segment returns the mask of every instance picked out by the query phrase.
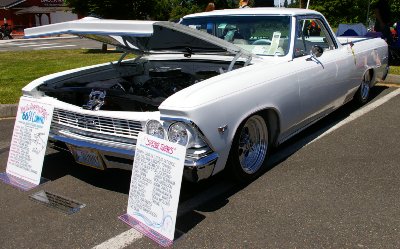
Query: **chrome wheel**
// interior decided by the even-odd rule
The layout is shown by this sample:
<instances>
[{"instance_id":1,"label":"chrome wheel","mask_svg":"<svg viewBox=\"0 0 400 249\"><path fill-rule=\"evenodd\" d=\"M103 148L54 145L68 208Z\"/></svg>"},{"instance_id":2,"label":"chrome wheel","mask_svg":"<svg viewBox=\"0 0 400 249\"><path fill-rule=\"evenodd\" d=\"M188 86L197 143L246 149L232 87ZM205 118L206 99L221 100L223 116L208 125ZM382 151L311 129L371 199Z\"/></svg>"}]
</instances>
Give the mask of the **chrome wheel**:
<instances>
[{"instance_id":1,"label":"chrome wheel","mask_svg":"<svg viewBox=\"0 0 400 249\"><path fill-rule=\"evenodd\" d=\"M369 72L366 72L360 86L357 91L354 97L355 103L363 105L364 104L368 101L370 93L371 87L371 72L367 71Z\"/></svg>"},{"instance_id":2,"label":"chrome wheel","mask_svg":"<svg viewBox=\"0 0 400 249\"><path fill-rule=\"evenodd\" d=\"M360 91L360 97L362 101L367 101L368 97L369 97L370 89L370 82L371 84L369 77L370 79L369 74L367 74L364 79L362 83L361 82Z\"/></svg>"},{"instance_id":3,"label":"chrome wheel","mask_svg":"<svg viewBox=\"0 0 400 249\"><path fill-rule=\"evenodd\" d=\"M240 132L237 151L238 158L241 168L245 173L249 174L253 174L259 171L259 170L263 165L267 154L268 148L268 129L264 118L258 115L254 115L248 119L242 128Z\"/></svg>"}]
</instances>

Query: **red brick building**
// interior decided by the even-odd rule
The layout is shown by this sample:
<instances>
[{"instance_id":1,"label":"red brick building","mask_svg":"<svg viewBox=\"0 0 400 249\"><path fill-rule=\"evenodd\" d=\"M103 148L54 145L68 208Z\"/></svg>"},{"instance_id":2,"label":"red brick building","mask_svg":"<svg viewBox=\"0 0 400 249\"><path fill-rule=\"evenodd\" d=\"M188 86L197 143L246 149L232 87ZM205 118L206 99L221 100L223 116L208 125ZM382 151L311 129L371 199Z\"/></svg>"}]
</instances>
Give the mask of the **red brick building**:
<instances>
[{"instance_id":1,"label":"red brick building","mask_svg":"<svg viewBox=\"0 0 400 249\"><path fill-rule=\"evenodd\" d=\"M0 25L6 23L12 27L14 36L23 35L23 29L25 28L66 21L79 19L77 15L72 13L70 8L65 5L63 0L0 0Z\"/></svg>"}]
</instances>

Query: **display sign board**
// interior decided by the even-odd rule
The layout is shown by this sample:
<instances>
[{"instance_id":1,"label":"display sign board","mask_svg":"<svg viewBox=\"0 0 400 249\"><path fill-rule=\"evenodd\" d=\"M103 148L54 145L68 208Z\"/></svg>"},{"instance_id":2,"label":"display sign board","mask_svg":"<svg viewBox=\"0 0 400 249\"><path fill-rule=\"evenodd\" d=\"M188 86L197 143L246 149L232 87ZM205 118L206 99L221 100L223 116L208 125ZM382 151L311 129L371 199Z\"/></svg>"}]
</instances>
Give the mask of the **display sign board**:
<instances>
[{"instance_id":1,"label":"display sign board","mask_svg":"<svg viewBox=\"0 0 400 249\"><path fill-rule=\"evenodd\" d=\"M53 107L38 100L33 98L21 97L14 127L7 165L6 173L18 178L35 185L39 185L41 179L41 175L46 148L53 112Z\"/></svg>"},{"instance_id":2,"label":"display sign board","mask_svg":"<svg viewBox=\"0 0 400 249\"><path fill-rule=\"evenodd\" d=\"M127 214L119 218L163 246L167 246L171 245L174 239L175 225L184 164L186 151L185 147L165 140L159 139L143 133L139 133L133 166L129 196Z\"/></svg>"}]
</instances>

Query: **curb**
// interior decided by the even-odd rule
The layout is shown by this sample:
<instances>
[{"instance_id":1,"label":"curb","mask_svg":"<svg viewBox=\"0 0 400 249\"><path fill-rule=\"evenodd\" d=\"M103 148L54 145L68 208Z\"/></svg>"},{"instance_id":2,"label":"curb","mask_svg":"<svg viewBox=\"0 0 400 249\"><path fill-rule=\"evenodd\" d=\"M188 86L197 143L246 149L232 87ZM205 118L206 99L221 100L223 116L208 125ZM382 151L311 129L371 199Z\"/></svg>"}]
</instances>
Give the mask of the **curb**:
<instances>
[{"instance_id":1,"label":"curb","mask_svg":"<svg viewBox=\"0 0 400 249\"><path fill-rule=\"evenodd\" d=\"M2 118L15 117L17 113L18 108L18 104L0 104L0 118ZM393 84L400 85L400 75L398 75L388 74L386 79L384 80L386 81L381 81L381 83Z\"/></svg>"},{"instance_id":2,"label":"curb","mask_svg":"<svg viewBox=\"0 0 400 249\"><path fill-rule=\"evenodd\" d=\"M389 83L400 84L400 75L388 74L384 82L387 83Z\"/></svg>"},{"instance_id":3,"label":"curb","mask_svg":"<svg viewBox=\"0 0 400 249\"><path fill-rule=\"evenodd\" d=\"M15 117L17 113L18 108L18 104L0 104L0 118L13 117Z\"/></svg>"}]
</instances>

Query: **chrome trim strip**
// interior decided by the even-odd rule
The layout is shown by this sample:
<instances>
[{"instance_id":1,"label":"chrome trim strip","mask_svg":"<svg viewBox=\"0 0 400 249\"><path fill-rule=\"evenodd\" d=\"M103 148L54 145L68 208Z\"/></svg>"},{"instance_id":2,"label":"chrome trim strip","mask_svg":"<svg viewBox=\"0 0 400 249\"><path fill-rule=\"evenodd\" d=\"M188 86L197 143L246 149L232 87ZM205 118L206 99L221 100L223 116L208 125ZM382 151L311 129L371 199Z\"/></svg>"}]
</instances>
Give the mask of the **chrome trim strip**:
<instances>
[{"instance_id":1,"label":"chrome trim strip","mask_svg":"<svg viewBox=\"0 0 400 249\"><path fill-rule=\"evenodd\" d=\"M132 150L128 150L106 146L104 146L84 141L69 138L62 136L51 134L49 134L49 137L56 140L79 147L85 147L102 151L111 152L130 156L134 156L136 151Z\"/></svg>"},{"instance_id":2,"label":"chrome trim strip","mask_svg":"<svg viewBox=\"0 0 400 249\"><path fill-rule=\"evenodd\" d=\"M85 137L87 139L100 139L105 141L109 141L123 143L130 145L135 145L136 143L136 138L132 137L126 137L122 136L99 133L82 129L71 127L56 124L52 123L51 128L50 128L52 133L57 134L55 133L60 133L66 135L68 135L65 133L69 133L71 137L72 135Z\"/></svg>"},{"instance_id":3,"label":"chrome trim strip","mask_svg":"<svg viewBox=\"0 0 400 249\"><path fill-rule=\"evenodd\" d=\"M174 118L162 116L161 115L160 120L170 122L183 122L189 124L194 124L194 122L188 119L182 118Z\"/></svg>"},{"instance_id":4,"label":"chrome trim strip","mask_svg":"<svg viewBox=\"0 0 400 249\"><path fill-rule=\"evenodd\" d=\"M185 167L193 167L200 168L209 164L218 159L219 155L215 152L212 153L204 157L199 159L200 160L186 160L185 158Z\"/></svg>"}]
</instances>

